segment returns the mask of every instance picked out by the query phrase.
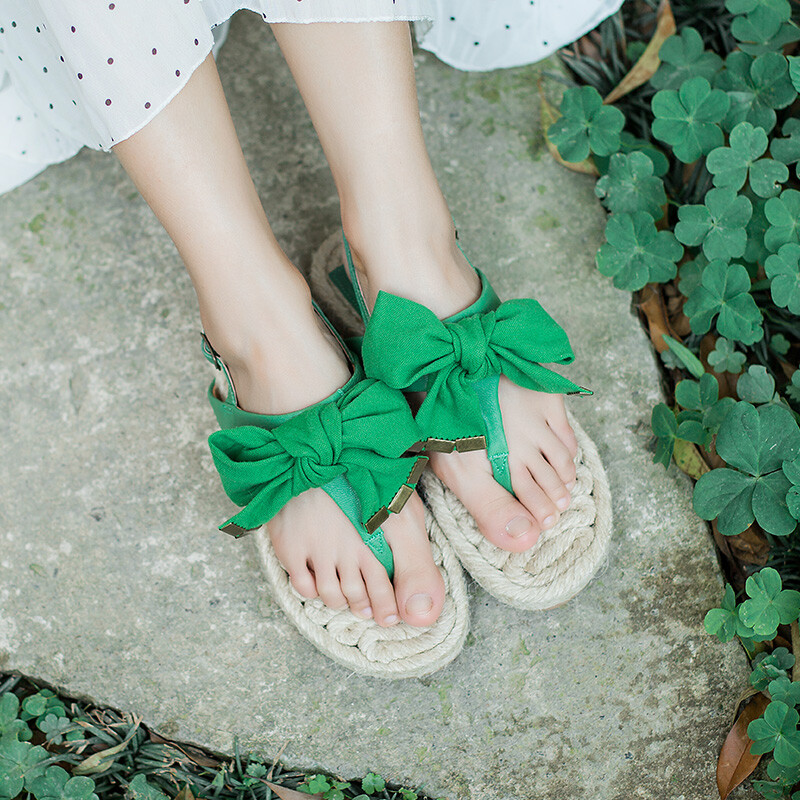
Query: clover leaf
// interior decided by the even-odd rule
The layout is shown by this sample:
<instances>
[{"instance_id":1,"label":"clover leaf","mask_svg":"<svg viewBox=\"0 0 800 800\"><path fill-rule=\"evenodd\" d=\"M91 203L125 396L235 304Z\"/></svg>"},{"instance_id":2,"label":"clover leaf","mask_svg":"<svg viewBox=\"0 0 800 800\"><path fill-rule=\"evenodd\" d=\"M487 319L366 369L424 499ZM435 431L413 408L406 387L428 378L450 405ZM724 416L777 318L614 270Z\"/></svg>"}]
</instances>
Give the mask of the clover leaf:
<instances>
[{"instance_id":1,"label":"clover leaf","mask_svg":"<svg viewBox=\"0 0 800 800\"><path fill-rule=\"evenodd\" d=\"M135 776L127 786L126 797L132 800L168 800L167 796L156 786L148 781L143 773L140 773Z\"/></svg>"},{"instance_id":2,"label":"clover leaf","mask_svg":"<svg viewBox=\"0 0 800 800\"><path fill-rule=\"evenodd\" d=\"M43 775L30 782L29 789L38 800L99 800L94 792L95 785L93 780L84 776L70 777L65 770L57 766L49 766Z\"/></svg>"},{"instance_id":3,"label":"clover leaf","mask_svg":"<svg viewBox=\"0 0 800 800\"><path fill-rule=\"evenodd\" d=\"M796 459L792 461L783 461L782 470L791 485L787 493L786 501L789 512L796 520L800 520L800 459Z\"/></svg>"},{"instance_id":4,"label":"clover leaf","mask_svg":"<svg viewBox=\"0 0 800 800\"><path fill-rule=\"evenodd\" d=\"M750 682L758 691L763 691L771 681L784 677L788 677L788 671L795 665L795 656L784 647L776 647L770 653L760 652L754 658L752 663L753 669L750 676Z\"/></svg>"},{"instance_id":5,"label":"clover leaf","mask_svg":"<svg viewBox=\"0 0 800 800\"><path fill-rule=\"evenodd\" d=\"M716 340L715 349L708 356L708 361L716 373L730 372L728 373L737 374L741 372L746 359L745 354L740 352L735 349L734 343L724 337L721 337Z\"/></svg>"},{"instance_id":6,"label":"clover leaf","mask_svg":"<svg viewBox=\"0 0 800 800\"><path fill-rule=\"evenodd\" d=\"M800 403L800 370L795 370L792 374L790 383L786 387L786 394L796 402Z\"/></svg>"},{"instance_id":7,"label":"clover leaf","mask_svg":"<svg viewBox=\"0 0 800 800\"><path fill-rule=\"evenodd\" d=\"M654 176L659 177L665 176L669 168L669 162L665 154L651 141L637 137L624 130L620 133L620 142L619 153L642 152L650 158L654 165ZM594 153L593 160L600 174L604 175L608 173L610 161L610 156L600 156Z\"/></svg>"},{"instance_id":8,"label":"clover leaf","mask_svg":"<svg viewBox=\"0 0 800 800\"><path fill-rule=\"evenodd\" d=\"M693 333L702 334L708 332L715 316L719 315L716 321L716 328L723 337L751 345L763 338L763 330L761 326L761 312L750 293L751 281L746 269L740 264L728 264L721 260L716 260L709 263L702 273L701 284L691 295L684 306L684 313L689 317Z\"/></svg>"},{"instance_id":9,"label":"clover leaf","mask_svg":"<svg viewBox=\"0 0 800 800\"><path fill-rule=\"evenodd\" d=\"M766 259L765 266L766 275L771 280L770 287L771 296L777 306L787 308L792 314L800 315L800 245L793 243L788 243L781 246L777 253L771 255Z\"/></svg>"},{"instance_id":10,"label":"clover leaf","mask_svg":"<svg viewBox=\"0 0 800 800\"><path fill-rule=\"evenodd\" d=\"M797 27L789 22L791 11L784 6L774 5L760 5L744 16L737 16L731 23L731 33L740 43L740 48L744 51L753 55L769 52L777 52L787 43L795 41L799 38Z\"/></svg>"},{"instance_id":11,"label":"clover leaf","mask_svg":"<svg viewBox=\"0 0 800 800\"><path fill-rule=\"evenodd\" d=\"M361 788L367 795L371 795L377 792L382 792L385 788L385 782L383 778L374 773L370 772L361 780Z\"/></svg>"},{"instance_id":12,"label":"clover leaf","mask_svg":"<svg viewBox=\"0 0 800 800\"><path fill-rule=\"evenodd\" d=\"M772 351L781 356L786 356L790 347L790 343L783 334L778 333L772 335L768 343L768 345Z\"/></svg>"},{"instance_id":13,"label":"clover leaf","mask_svg":"<svg viewBox=\"0 0 800 800\"><path fill-rule=\"evenodd\" d=\"M18 719L19 701L17 697L11 692L6 692L0 698L0 740L4 739L8 741L14 740L19 741L25 741L31 738L32 734L28 725L23 721Z\"/></svg>"},{"instance_id":14,"label":"clover leaf","mask_svg":"<svg viewBox=\"0 0 800 800\"><path fill-rule=\"evenodd\" d=\"M678 285L680 291L685 297L689 297L701 284L703 270L704 270L708 263L708 259L701 253L693 260L688 261L681 266L679 272L680 279Z\"/></svg>"},{"instance_id":15,"label":"clover leaf","mask_svg":"<svg viewBox=\"0 0 800 800\"><path fill-rule=\"evenodd\" d=\"M678 424L674 413L665 403L658 403L651 412L651 427L657 438L656 452L653 459L654 463L659 463L668 468L673 455L675 441L677 437Z\"/></svg>"},{"instance_id":16,"label":"clover leaf","mask_svg":"<svg viewBox=\"0 0 800 800\"><path fill-rule=\"evenodd\" d=\"M783 136L788 138L777 138L773 139L770 145L770 151L773 158L787 165L795 163L800 161L800 119L791 116L783 125L782 132ZM798 163L796 170L799 178L800 176L800 163Z\"/></svg>"},{"instance_id":17,"label":"clover leaf","mask_svg":"<svg viewBox=\"0 0 800 800\"><path fill-rule=\"evenodd\" d=\"M665 282L672 279L677 273L676 263L683 255L683 249L670 231L657 231L652 216L642 211L632 213L613 214L608 220L605 232L607 242L600 247L595 258L599 271L606 276L613 276L613 283L617 288L633 291L640 289L648 282Z\"/></svg>"},{"instance_id":18,"label":"clover leaf","mask_svg":"<svg viewBox=\"0 0 800 800\"><path fill-rule=\"evenodd\" d=\"M48 758L48 753L42 746L34 746L27 742L22 742L11 739L2 739L0 743L0 798L16 798L22 790L24 785L35 779L44 772L44 767L40 765Z\"/></svg>"},{"instance_id":19,"label":"clover leaf","mask_svg":"<svg viewBox=\"0 0 800 800\"><path fill-rule=\"evenodd\" d=\"M547 132L548 137L554 143L563 159L570 162L580 162L589 156L590 151L602 156L607 156L617 151L620 146L620 133L624 125L625 119L623 113L615 107L603 104L601 96L593 86L570 87L564 93L560 107L562 116L551 125Z\"/></svg>"},{"instance_id":20,"label":"clover leaf","mask_svg":"<svg viewBox=\"0 0 800 800\"><path fill-rule=\"evenodd\" d=\"M720 642L729 642L736 636L738 618L734 590L730 584L726 584L725 592L720 608L709 609L704 619L704 628L710 635L716 635Z\"/></svg>"},{"instance_id":21,"label":"clover leaf","mask_svg":"<svg viewBox=\"0 0 800 800\"><path fill-rule=\"evenodd\" d=\"M800 782L800 766L792 767L785 767L773 759L767 766L767 774L773 780L778 781L790 787Z\"/></svg>"},{"instance_id":22,"label":"clover leaf","mask_svg":"<svg viewBox=\"0 0 800 800\"><path fill-rule=\"evenodd\" d=\"M726 130L731 130L742 121L747 121L769 133L776 124L775 110L789 106L797 94L788 76L788 63L785 57L777 53L766 53L754 59L743 51L734 51L727 56L724 69L717 77L717 88L727 91L730 101L730 108L722 124Z\"/></svg>"},{"instance_id":23,"label":"clover leaf","mask_svg":"<svg viewBox=\"0 0 800 800\"><path fill-rule=\"evenodd\" d=\"M777 402L779 398L775 390L775 381L763 365L751 365L747 372L740 377L735 388L740 399L754 404Z\"/></svg>"},{"instance_id":24,"label":"clover leaf","mask_svg":"<svg viewBox=\"0 0 800 800\"><path fill-rule=\"evenodd\" d=\"M758 158L766 151L768 144L767 134L761 129L754 127L747 121L738 124L730 133L729 146L717 148L709 153L706 164L708 169L714 176L714 186L739 190L744 184L750 171L750 186L756 194L762 197L773 196L781 190L776 184L788 180L788 168L782 163L769 158Z\"/></svg>"},{"instance_id":25,"label":"clover leaf","mask_svg":"<svg viewBox=\"0 0 800 800\"><path fill-rule=\"evenodd\" d=\"M713 375L707 373L702 375L699 381L683 380L677 384L675 392L676 401L685 411L678 415L679 424L678 438L697 443L707 445L712 434L716 434L723 420L735 402L731 397L719 398L719 386L717 380ZM693 419L700 426L691 437L693 429L683 423Z\"/></svg>"},{"instance_id":26,"label":"clover leaf","mask_svg":"<svg viewBox=\"0 0 800 800\"><path fill-rule=\"evenodd\" d=\"M797 724L800 720L800 716L796 710L779 701L773 701L767 706L763 717L753 720L748 726L747 731L748 735L753 741L750 751L753 755L763 754L774 750L774 758L780 763L786 766L795 766L800 764L800 733L797 729Z\"/></svg>"},{"instance_id":27,"label":"clover leaf","mask_svg":"<svg viewBox=\"0 0 800 800\"><path fill-rule=\"evenodd\" d=\"M633 152L626 154L618 153L611 156L607 173L596 182L595 194L602 199L606 207L613 213L633 213L639 210L648 212L656 221L663 216L662 207L667 201L663 181L654 175L654 165L649 156L641 152Z\"/></svg>"},{"instance_id":28,"label":"clover leaf","mask_svg":"<svg viewBox=\"0 0 800 800\"><path fill-rule=\"evenodd\" d=\"M44 717L37 720L37 726L46 736L47 742L55 744L61 744L65 735L73 726L72 720L65 716L59 716L55 713L47 713Z\"/></svg>"},{"instance_id":29,"label":"clover leaf","mask_svg":"<svg viewBox=\"0 0 800 800\"><path fill-rule=\"evenodd\" d=\"M783 589L780 575L775 569L767 567L749 577L746 582L746 593L750 599L742 603L738 610L739 615L743 622L760 635L772 634L780 624L789 624L800 618L800 591Z\"/></svg>"},{"instance_id":30,"label":"clover leaf","mask_svg":"<svg viewBox=\"0 0 800 800\"><path fill-rule=\"evenodd\" d=\"M659 58L662 63L649 82L656 89L677 90L685 80L699 76L711 82L722 66L722 59L716 53L705 50L702 38L696 29L688 26L683 28L678 35L672 35L665 40L659 51Z\"/></svg>"},{"instance_id":31,"label":"clover leaf","mask_svg":"<svg viewBox=\"0 0 800 800\"><path fill-rule=\"evenodd\" d=\"M719 125L730 109L730 100L725 92L712 88L707 78L698 76L684 81L678 90L662 90L653 95L651 107L655 117L651 127L654 136L672 146L676 157L687 164L723 144L723 135Z\"/></svg>"},{"instance_id":32,"label":"clover leaf","mask_svg":"<svg viewBox=\"0 0 800 800\"><path fill-rule=\"evenodd\" d=\"M796 56L788 56L790 79L794 88L798 92L800 92L800 57Z\"/></svg>"},{"instance_id":33,"label":"clover leaf","mask_svg":"<svg viewBox=\"0 0 800 800\"><path fill-rule=\"evenodd\" d=\"M767 248L774 253L783 245L792 242L796 243L800 242L800 192L793 189L786 189L777 197L770 198L765 205L765 214L770 226L766 232L764 241Z\"/></svg>"},{"instance_id":34,"label":"clover leaf","mask_svg":"<svg viewBox=\"0 0 800 800\"><path fill-rule=\"evenodd\" d=\"M711 260L718 259L726 260L743 255L747 242L746 226L752 215L752 204L746 197L737 194L735 190L726 188L717 188L707 192L703 205L683 205L678 210L679 221L675 227L675 237L684 244L693 246L702 245L704 254Z\"/></svg>"},{"instance_id":35,"label":"clover leaf","mask_svg":"<svg viewBox=\"0 0 800 800\"><path fill-rule=\"evenodd\" d=\"M760 8L774 9L781 14L783 19L789 19L791 15L791 7L788 0L726 0L725 6L730 13L735 14L745 14Z\"/></svg>"},{"instance_id":36,"label":"clover leaf","mask_svg":"<svg viewBox=\"0 0 800 800\"><path fill-rule=\"evenodd\" d=\"M800 452L800 430L791 412L783 406L768 404L756 408L747 402L738 402L726 415L720 426L716 442L717 454L733 468L714 469L700 477L695 487L693 498L694 510L703 520L717 519L718 528L723 535L734 535L742 532L756 520L767 532L780 536L788 535L796 528L796 521L788 511L786 497L791 484L781 470L782 461L795 459Z\"/></svg>"},{"instance_id":37,"label":"clover leaf","mask_svg":"<svg viewBox=\"0 0 800 800\"><path fill-rule=\"evenodd\" d=\"M794 683L784 676L770 682L768 686L768 690L772 699L782 702L792 707L800 705L800 683Z\"/></svg>"},{"instance_id":38,"label":"clover leaf","mask_svg":"<svg viewBox=\"0 0 800 800\"><path fill-rule=\"evenodd\" d=\"M751 201L753 208L753 213L746 227L747 243L743 257L745 261L755 264L763 263L764 259L771 253L764 244L765 235L769 225L765 211L766 200L759 198L754 195L750 196L746 188L745 194Z\"/></svg>"}]
</instances>

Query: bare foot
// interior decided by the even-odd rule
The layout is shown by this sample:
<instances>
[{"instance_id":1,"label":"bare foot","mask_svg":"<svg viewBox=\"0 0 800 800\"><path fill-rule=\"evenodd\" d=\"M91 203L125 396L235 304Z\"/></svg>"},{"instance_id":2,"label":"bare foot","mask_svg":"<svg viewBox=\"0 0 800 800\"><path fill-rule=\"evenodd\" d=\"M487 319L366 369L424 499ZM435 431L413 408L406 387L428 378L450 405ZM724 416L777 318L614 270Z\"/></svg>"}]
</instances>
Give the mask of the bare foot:
<instances>
[{"instance_id":1,"label":"bare foot","mask_svg":"<svg viewBox=\"0 0 800 800\"><path fill-rule=\"evenodd\" d=\"M459 453L430 453L432 469L458 497L474 518L484 536L495 545L507 551L522 552L534 544L542 531L552 528L571 501L570 492L576 480L574 461L578 444L567 420L562 396L523 389L501 375L498 394L509 450L509 468L515 497L494 480L486 451ZM388 253L370 262L382 265L380 270L372 269L353 246L354 263L368 306L372 306L380 289L425 304L441 318L454 314L472 304L479 295L479 279L453 240L451 245L437 253L418 253L410 258L408 248L393 250L394 262Z\"/></svg>"},{"instance_id":2,"label":"bare foot","mask_svg":"<svg viewBox=\"0 0 800 800\"><path fill-rule=\"evenodd\" d=\"M297 592L308 598L320 597L325 604L334 609L349 607L362 618L374 618L380 626L390 626L402 620L419 628L433 624L442 610L445 590L442 577L434 562L424 522L424 511L419 496L414 493L399 514L392 514L382 528L394 556L395 572L393 582L336 503L321 489L314 488L294 497L266 526L277 555ZM286 317L291 323L278 328L274 315L264 322L262 330L270 334L244 349L247 355L236 357L230 349L226 352L224 342L216 345L213 332L206 331L231 372L239 406L248 411L271 414L286 413L322 400L344 384L352 374L343 350L311 306L305 284L296 297L286 298L283 305L293 310Z\"/></svg>"}]
</instances>

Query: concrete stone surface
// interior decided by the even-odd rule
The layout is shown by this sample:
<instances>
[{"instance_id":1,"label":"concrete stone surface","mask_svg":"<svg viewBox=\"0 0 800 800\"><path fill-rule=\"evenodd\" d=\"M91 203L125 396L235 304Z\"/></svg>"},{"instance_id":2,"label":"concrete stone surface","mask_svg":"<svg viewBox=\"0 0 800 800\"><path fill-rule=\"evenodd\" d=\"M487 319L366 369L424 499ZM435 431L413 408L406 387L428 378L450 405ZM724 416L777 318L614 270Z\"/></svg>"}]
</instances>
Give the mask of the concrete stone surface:
<instances>
[{"instance_id":1,"label":"concrete stone surface","mask_svg":"<svg viewBox=\"0 0 800 800\"><path fill-rule=\"evenodd\" d=\"M736 645L722 646L702 631L702 616L720 597L721 581L706 528L691 512L688 480L651 462L649 410L661 398L658 369L626 293L617 291L593 266L605 219L589 180L553 163L539 134L535 67L484 74L461 74L426 54L417 55L421 109L428 145L467 252L506 297L536 295L568 330L578 357L569 374L596 392L571 406L597 444L607 468L614 500L615 532L609 563L589 588L562 609L536 614L508 609L473 585L471 631L465 650L451 666L427 679L392 682L354 676L319 654L288 623L264 587L251 541L235 541L215 530L231 508L219 485L205 441L214 424L203 394L211 372L200 355L195 296L172 244L112 155L86 151L0 199L0 552L0 668L48 681L71 694L142 714L147 725L171 737L230 753L234 742L271 760L284 745L287 765L355 777L370 771L443 798L554 800L657 798L704 800L715 795L714 766L747 666ZM312 252L338 224L337 197L312 127L270 32L254 15L237 14L219 67L249 164L277 235L291 258L307 269Z\"/></svg>"}]
</instances>

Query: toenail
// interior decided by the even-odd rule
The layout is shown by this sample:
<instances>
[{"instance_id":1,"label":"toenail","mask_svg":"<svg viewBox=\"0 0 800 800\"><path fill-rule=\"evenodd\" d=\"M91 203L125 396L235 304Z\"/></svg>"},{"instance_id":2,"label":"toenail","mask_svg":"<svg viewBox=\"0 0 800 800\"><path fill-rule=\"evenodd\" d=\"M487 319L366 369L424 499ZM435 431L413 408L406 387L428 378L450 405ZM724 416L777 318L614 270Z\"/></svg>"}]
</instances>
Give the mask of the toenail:
<instances>
[{"instance_id":1,"label":"toenail","mask_svg":"<svg viewBox=\"0 0 800 800\"><path fill-rule=\"evenodd\" d=\"M544 529L549 529L554 525L556 521L556 517L554 515L550 515L544 519L543 524Z\"/></svg>"},{"instance_id":2,"label":"toenail","mask_svg":"<svg viewBox=\"0 0 800 800\"><path fill-rule=\"evenodd\" d=\"M558 500L556 504L558 508L562 510L566 509L570 501L568 497L563 497Z\"/></svg>"},{"instance_id":3,"label":"toenail","mask_svg":"<svg viewBox=\"0 0 800 800\"><path fill-rule=\"evenodd\" d=\"M386 624L390 625L394 625L395 624L399 621L399 616L393 614L388 616L384 620Z\"/></svg>"},{"instance_id":4,"label":"toenail","mask_svg":"<svg viewBox=\"0 0 800 800\"><path fill-rule=\"evenodd\" d=\"M433 600L429 595L423 594L415 594L406 602L406 613L418 615L427 613L433 608Z\"/></svg>"},{"instance_id":5,"label":"toenail","mask_svg":"<svg viewBox=\"0 0 800 800\"><path fill-rule=\"evenodd\" d=\"M371 607L367 607L360 610L356 613L365 618L372 618L373 614Z\"/></svg>"},{"instance_id":6,"label":"toenail","mask_svg":"<svg viewBox=\"0 0 800 800\"><path fill-rule=\"evenodd\" d=\"M506 531L508 535L514 538L519 538L529 531L532 527L532 523L530 519L520 516L511 520L506 526Z\"/></svg>"},{"instance_id":7,"label":"toenail","mask_svg":"<svg viewBox=\"0 0 800 800\"><path fill-rule=\"evenodd\" d=\"M566 488L570 491L575 487L576 483L574 480L566 484Z\"/></svg>"}]
</instances>

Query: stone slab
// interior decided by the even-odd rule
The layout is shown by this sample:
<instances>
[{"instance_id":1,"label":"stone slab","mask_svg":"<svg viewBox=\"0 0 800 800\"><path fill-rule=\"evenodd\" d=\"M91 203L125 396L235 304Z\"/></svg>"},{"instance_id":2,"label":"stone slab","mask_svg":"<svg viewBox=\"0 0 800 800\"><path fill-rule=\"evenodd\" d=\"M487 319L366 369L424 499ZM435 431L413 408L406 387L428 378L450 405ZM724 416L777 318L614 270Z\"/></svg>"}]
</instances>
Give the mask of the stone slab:
<instances>
[{"instance_id":1,"label":"stone slab","mask_svg":"<svg viewBox=\"0 0 800 800\"><path fill-rule=\"evenodd\" d=\"M570 374L596 392L571 407L601 449L614 497L615 531L609 563L589 588L565 607L539 615L510 610L472 585L471 636L453 665L428 679L390 682L354 676L317 653L284 618L261 580L252 542L231 540L214 529L228 509L205 442L214 422L203 395L210 375L198 347L196 306L190 283L170 242L113 157L88 150L0 199L0 403L4 433L0 440L0 667L48 681L75 695L138 713L161 733L229 753L234 740L271 760L284 745L284 763L354 777L370 771L452 800L606 800L635 797L706 800L714 795L714 762L747 666L740 651L703 634L702 616L720 597L720 576L705 526L691 513L689 481L651 462L649 420L651 406L661 398L657 366L626 294L615 290L592 264L605 220L589 179L558 167L542 147L533 67L486 74L461 74L426 54L417 56L421 111L431 155L459 227L464 248L506 297L536 295L567 328L579 357ZM300 267L337 224L337 196L311 125L270 32L253 15L239 14L220 58L220 71L255 180L279 239Z\"/></svg>"}]
</instances>

